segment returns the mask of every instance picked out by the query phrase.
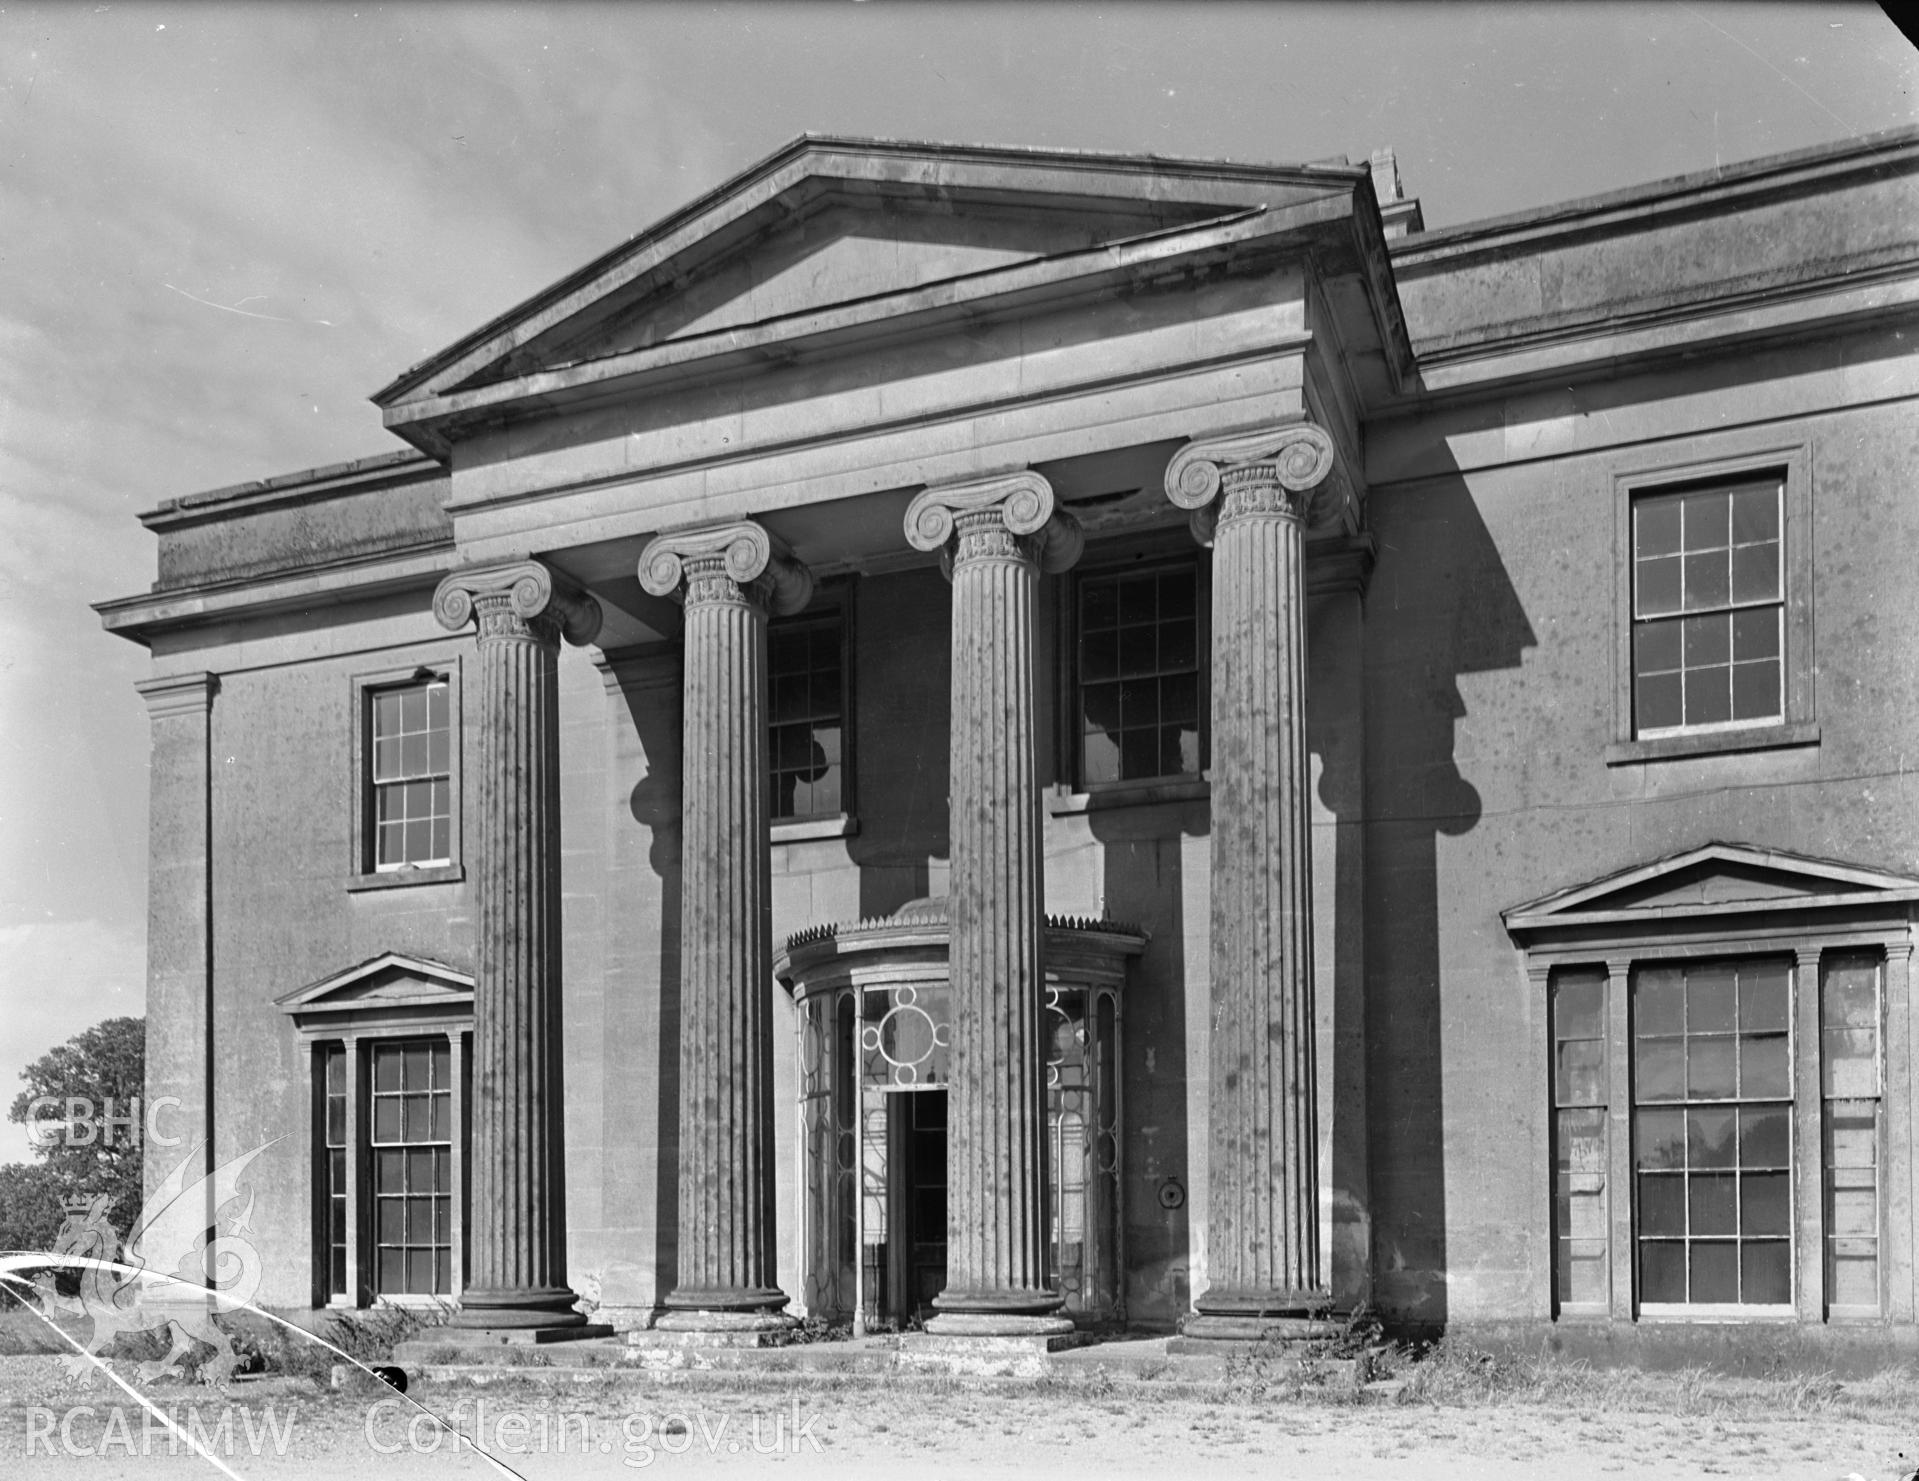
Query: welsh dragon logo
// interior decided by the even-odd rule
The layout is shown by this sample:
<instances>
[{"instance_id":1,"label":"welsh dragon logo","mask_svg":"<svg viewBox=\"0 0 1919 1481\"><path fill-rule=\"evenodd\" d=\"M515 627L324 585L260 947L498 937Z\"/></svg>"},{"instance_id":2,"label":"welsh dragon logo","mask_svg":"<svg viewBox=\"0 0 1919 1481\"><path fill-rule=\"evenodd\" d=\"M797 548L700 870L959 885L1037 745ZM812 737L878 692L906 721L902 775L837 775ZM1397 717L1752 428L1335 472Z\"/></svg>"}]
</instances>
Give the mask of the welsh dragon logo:
<instances>
[{"instance_id":1,"label":"welsh dragon logo","mask_svg":"<svg viewBox=\"0 0 1919 1481\"><path fill-rule=\"evenodd\" d=\"M170 1333L170 1350L161 1358L139 1364L140 1379L182 1374L181 1361L201 1342L215 1350L199 1367L202 1382L224 1383L237 1364L231 1343L212 1318L249 1305L262 1275L259 1252L251 1240L252 1192L242 1184L249 1165L273 1143L268 1143L188 1181L200 1148L191 1150L153 1192L134 1219L124 1247L110 1218L110 1195L65 1200L65 1219L56 1237L53 1254L66 1258L67 1280L42 1272L34 1282L45 1312L92 1319L85 1351L69 1353L64 1362L75 1380L89 1379L104 1363L106 1354L121 1333Z\"/></svg>"}]
</instances>

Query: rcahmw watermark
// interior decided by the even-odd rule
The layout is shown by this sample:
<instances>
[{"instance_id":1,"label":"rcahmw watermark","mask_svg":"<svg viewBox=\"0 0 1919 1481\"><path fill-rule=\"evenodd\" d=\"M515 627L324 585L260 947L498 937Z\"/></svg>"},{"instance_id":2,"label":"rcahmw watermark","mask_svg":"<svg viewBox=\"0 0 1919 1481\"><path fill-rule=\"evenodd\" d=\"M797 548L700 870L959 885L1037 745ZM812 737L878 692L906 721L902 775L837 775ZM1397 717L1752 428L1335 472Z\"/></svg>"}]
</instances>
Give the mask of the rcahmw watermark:
<instances>
[{"instance_id":1,"label":"rcahmw watermark","mask_svg":"<svg viewBox=\"0 0 1919 1481\"><path fill-rule=\"evenodd\" d=\"M243 1454L284 1456L294 1437L297 1410L267 1404L259 1411L231 1404L205 1412L196 1406L149 1410L125 1405L79 1405L60 1410L37 1406L26 1408L25 1453L97 1458L118 1453L141 1457L206 1453L227 1457ZM216 1416L209 1425L206 1412Z\"/></svg>"},{"instance_id":2,"label":"rcahmw watermark","mask_svg":"<svg viewBox=\"0 0 1919 1481\"><path fill-rule=\"evenodd\" d=\"M705 1454L799 1454L809 1444L814 1454L823 1454L823 1443L814 1432L823 1416L801 1413L797 1396L786 1411L757 1412L747 1416L700 1411L655 1415L632 1413L617 1421L580 1413L528 1412L489 1406L484 1398L466 1401L435 1418L396 1398L381 1399L369 1408L363 1428L368 1446L381 1455L426 1454L474 1445L498 1455L620 1453L624 1466L646 1468L661 1456L681 1456L699 1447Z\"/></svg>"}]
</instances>

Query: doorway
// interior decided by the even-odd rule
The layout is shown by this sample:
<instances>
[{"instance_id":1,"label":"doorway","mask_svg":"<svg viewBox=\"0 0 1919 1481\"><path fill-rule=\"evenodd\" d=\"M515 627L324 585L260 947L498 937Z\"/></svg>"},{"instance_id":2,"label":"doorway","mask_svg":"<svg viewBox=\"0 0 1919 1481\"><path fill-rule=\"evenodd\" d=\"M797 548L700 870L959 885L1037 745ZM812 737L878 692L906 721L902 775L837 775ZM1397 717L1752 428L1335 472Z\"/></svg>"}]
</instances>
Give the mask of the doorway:
<instances>
[{"instance_id":1,"label":"doorway","mask_svg":"<svg viewBox=\"0 0 1919 1481\"><path fill-rule=\"evenodd\" d=\"M947 1096L944 1087L895 1091L884 1094L886 1156L884 1237L867 1246L877 1313L881 1320L902 1330L935 1314L933 1299L945 1288L947 1264Z\"/></svg>"}]
</instances>

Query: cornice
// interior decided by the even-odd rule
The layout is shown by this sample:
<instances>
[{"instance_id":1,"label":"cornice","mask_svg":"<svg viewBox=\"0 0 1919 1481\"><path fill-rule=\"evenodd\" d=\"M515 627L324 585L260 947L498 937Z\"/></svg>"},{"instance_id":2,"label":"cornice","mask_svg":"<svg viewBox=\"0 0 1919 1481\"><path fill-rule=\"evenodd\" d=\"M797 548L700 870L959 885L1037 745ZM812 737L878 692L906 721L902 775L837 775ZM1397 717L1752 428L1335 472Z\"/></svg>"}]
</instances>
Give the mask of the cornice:
<instances>
[{"instance_id":1,"label":"cornice","mask_svg":"<svg viewBox=\"0 0 1919 1481\"><path fill-rule=\"evenodd\" d=\"M164 530L275 508L296 506L353 493L371 492L404 483L448 479L449 472L440 460L413 447L208 490L168 499L137 517L149 529Z\"/></svg>"}]
</instances>

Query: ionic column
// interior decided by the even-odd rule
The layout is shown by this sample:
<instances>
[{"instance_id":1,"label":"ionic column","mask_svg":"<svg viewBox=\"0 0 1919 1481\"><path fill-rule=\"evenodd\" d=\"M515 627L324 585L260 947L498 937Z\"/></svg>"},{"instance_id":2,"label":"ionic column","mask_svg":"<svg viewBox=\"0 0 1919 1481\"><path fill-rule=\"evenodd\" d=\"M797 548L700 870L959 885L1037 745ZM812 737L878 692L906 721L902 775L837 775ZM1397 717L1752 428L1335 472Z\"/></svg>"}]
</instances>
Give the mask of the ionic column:
<instances>
[{"instance_id":1,"label":"ionic column","mask_svg":"<svg viewBox=\"0 0 1919 1481\"><path fill-rule=\"evenodd\" d=\"M659 1326L669 1331L764 1331L791 1322L777 1312L789 1299L777 1286L770 1029L772 974L770 854L765 739L767 614L797 612L811 599L812 579L805 567L774 550L768 533L755 523L741 522L657 537L643 552L638 575L653 596L679 595L684 607L679 1145L677 1282Z\"/></svg>"},{"instance_id":2,"label":"ionic column","mask_svg":"<svg viewBox=\"0 0 1919 1481\"><path fill-rule=\"evenodd\" d=\"M535 561L459 570L442 581L434 596L434 616L451 631L476 620L479 679L476 882L479 945L474 1007L471 1126L471 1218L466 1240L470 1275L455 1320L460 1327L519 1329L584 1325L565 1272L563 1103L561 1085L561 916L557 658L559 641L591 642L601 622L599 606Z\"/></svg>"},{"instance_id":3,"label":"ionic column","mask_svg":"<svg viewBox=\"0 0 1919 1481\"><path fill-rule=\"evenodd\" d=\"M955 1021L949 1101L947 1285L927 1330L949 1336L1069 1332L1071 1322L1054 1314L1064 1298L1048 1282L1048 1192L1044 1058L1041 1040L1043 889L1033 653L1035 604L1040 570L1062 571L1078 558L1084 539L1070 515L1055 512L1052 489L1038 474L1026 472L921 492L906 512L906 534L914 548L948 555L952 581L950 977Z\"/></svg>"},{"instance_id":4,"label":"ionic column","mask_svg":"<svg viewBox=\"0 0 1919 1481\"><path fill-rule=\"evenodd\" d=\"M1311 904L1310 780L1305 725L1304 529L1321 513L1313 504L1333 466L1333 445L1321 428L1305 422L1190 444L1173 458L1165 483L1173 503L1195 512L1195 532L1213 544L1211 710L1211 1009L1209 1103L1208 1287L1185 1331L1192 1337L1246 1338L1268 1333L1308 1335L1331 1299L1320 1277L1317 1098Z\"/></svg>"}]
</instances>

